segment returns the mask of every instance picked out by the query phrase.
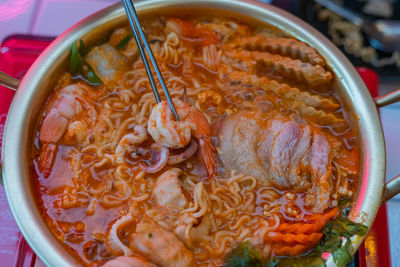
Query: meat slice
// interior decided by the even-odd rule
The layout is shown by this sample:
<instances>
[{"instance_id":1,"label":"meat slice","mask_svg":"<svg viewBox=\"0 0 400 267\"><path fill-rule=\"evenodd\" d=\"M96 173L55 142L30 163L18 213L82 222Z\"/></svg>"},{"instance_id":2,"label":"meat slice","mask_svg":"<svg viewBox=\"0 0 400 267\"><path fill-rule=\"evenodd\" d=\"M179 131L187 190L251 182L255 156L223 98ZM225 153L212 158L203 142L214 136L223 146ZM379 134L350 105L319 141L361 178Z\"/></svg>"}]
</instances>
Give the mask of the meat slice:
<instances>
[{"instance_id":1,"label":"meat slice","mask_svg":"<svg viewBox=\"0 0 400 267\"><path fill-rule=\"evenodd\" d=\"M256 149L260 128L254 119L244 116L243 114L239 114L230 118L223 123L220 138L221 143L219 151L221 160L228 171L227 176L233 170L253 176L257 179L259 183L267 186L271 185L268 177L267 171L258 157L256 153Z\"/></svg>"},{"instance_id":2,"label":"meat slice","mask_svg":"<svg viewBox=\"0 0 400 267\"><path fill-rule=\"evenodd\" d=\"M303 190L309 188L312 183L325 188L330 174L330 145L324 136L318 133L312 134L311 127L306 125L301 125L287 117L280 115L276 115L266 122L260 122L253 118L248 114L238 114L227 119L223 124L220 137L220 156L225 168L229 171L235 170L238 172L254 176L261 184L268 185L273 185L283 189L288 189ZM321 189L326 195L330 190ZM315 180L310 182L310 177Z\"/></svg>"},{"instance_id":3,"label":"meat slice","mask_svg":"<svg viewBox=\"0 0 400 267\"><path fill-rule=\"evenodd\" d=\"M273 37L260 34L249 37L239 39L229 46L234 49L240 48L251 51L264 51L272 53L278 53L282 55L291 57L292 58L299 59L304 62L308 62L314 65L319 65L324 68L325 63L324 59L319 55L317 51L313 48L304 43L292 38Z\"/></svg>"},{"instance_id":4,"label":"meat slice","mask_svg":"<svg viewBox=\"0 0 400 267\"><path fill-rule=\"evenodd\" d=\"M143 256L162 267L182 267L195 266L193 255L191 251L187 249L183 243L172 233L165 230L147 218L143 218L136 226L136 233L131 235L130 244L133 250Z\"/></svg>"},{"instance_id":5,"label":"meat slice","mask_svg":"<svg viewBox=\"0 0 400 267\"><path fill-rule=\"evenodd\" d=\"M263 163L265 167L265 168L269 169L270 167L271 155L271 148L274 141L274 140L281 131L284 126L284 122L281 120L273 120L267 124L267 128L266 129L262 134L259 139L259 142L257 146L257 154L260 159Z\"/></svg>"},{"instance_id":6,"label":"meat slice","mask_svg":"<svg viewBox=\"0 0 400 267\"><path fill-rule=\"evenodd\" d=\"M329 181L331 173L331 157L330 155L331 151L330 146L328 142L324 136L318 133L314 133L313 137L313 141L311 149L311 174L313 186L313 192L315 196L315 202L313 208L313 212L320 213L324 211L328 207L331 190L332 190L330 181Z\"/></svg>"},{"instance_id":7,"label":"meat slice","mask_svg":"<svg viewBox=\"0 0 400 267\"><path fill-rule=\"evenodd\" d=\"M153 194L158 204L170 210L181 210L187 206L187 201L182 191L178 178L182 171L176 167L165 172L158 177L156 183L155 187L153 191Z\"/></svg>"},{"instance_id":8,"label":"meat slice","mask_svg":"<svg viewBox=\"0 0 400 267\"><path fill-rule=\"evenodd\" d=\"M309 183L308 178L310 159L310 153L311 139L312 137L310 127L307 126L303 128L302 136L298 142L296 150L293 154L291 158L290 168L289 175L289 181L291 185L297 188L308 188L310 184Z\"/></svg>"},{"instance_id":9,"label":"meat slice","mask_svg":"<svg viewBox=\"0 0 400 267\"><path fill-rule=\"evenodd\" d=\"M238 114L230 118L223 123L221 134L220 157L226 169L233 170L253 176L262 184L267 186L274 185L282 189L289 188L296 188L299 184L303 187L308 184L308 179L307 175L302 175L295 170L296 168L300 170L300 160L303 159L308 147L304 145L309 137L309 129L302 140L303 131L296 122L292 121L280 116L263 124L258 122L250 117L242 114ZM301 151L297 151L301 139ZM295 177L290 175L292 173L297 175ZM293 160L294 155L297 157Z\"/></svg>"},{"instance_id":10,"label":"meat slice","mask_svg":"<svg viewBox=\"0 0 400 267\"><path fill-rule=\"evenodd\" d=\"M229 118L223 122L220 138L220 157L229 175L231 170L253 176L263 185L273 185L280 189L292 189L297 191L308 192L306 199L306 204L313 207L313 212L319 213L324 211L328 206L332 188L330 179L331 171L331 146L327 140L317 129L313 130L307 125L302 125L286 116L268 114L268 121L257 120L249 114L238 114Z\"/></svg>"},{"instance_id":11,"label":"meat slice","mask_svg":"<svg viewBox=\"0 0 400 267\"><path fill-rule=\"evenodd\" d=\"M240 85L247 86L259 87L268 93L272 92L280 96L281 99L294 110L298 111L302 117L313 120L317 124L323 126L328 126L342 127L347 125L345 120L340 116L333 112L337 110L340 106L335 100L307 92L280 82L263 77L258 77L257 75L249 74L243 71L232 71L234 72L225 73L229 81L235 84L239 83Z\"/></svg>"},{"instance_id":12,"label":"meat slice","mask_svg":"<svg viewBox=\"0 0 400 267\"><path fill-rule=\"evenodd\" d=\"M243 84L247 86L250 85L254 87L258 87L262 88L265 92L272 92L280 96L284 100L288 103L301 103L305 106L314 107L312 108L333 111L335 111L341 107L334 99L311 93L307 91L300 90L299 88L293 87L281 82L265 77L259 77L253 74L249 74L243 71L235 71L227 73L227 77L231 82Z\"/></svg>"},{"instance_id":13,"label":"meat slice","mask_svg":"<svg viewBox=\"0 0 400 267\"><path fill-rule=\"evenodd\" d=\"M156 184L153 190L152 196L156 200L156 204L150 209L146 209L146 215L154 220L160 226L169 231L173 231L176 226L176 221L180 213L183 209L187 207L188 202L185 196L182 191L181 185L179 181L179 177L183 172L178 168L173 168L166 171L160 175L157 179Z\"/></svg>"},{"instance_id":14,"label":"meat slice","mask_svg":"<svg viewBox=\"0 0 400 267\"><path fill-rule=\"evenodd\" d=\"M273 184L283 189L287 188L300 189L304 189L309 187L308 168L307 169L308 159L308 153L310 145L310 130L308 126L301 128L296 122L288 120L284 121L284 117L270 121L267 126L267 130L261 135L257 148L257 154L266 169Z\"/></svg>"},{"instance_id":15,"label":"meat slice","mask_svg":"<svg viewBox=\"0 0 400 267\"><path fill-rule=\"evenodd\" d=\"M290 161L294 153L297 148L297 144L301 136L302 132L298 125L292 121L284 123L278 135L276 135L274 140L271 146L271 157L270 168L271 176L273 183L281 187L286 188L292 187L288 178L289 174Z\"/></svg>"},{"instance_id":16,"label":"meat slice","mask_svg":"<svg viewBox=\"0 0 400 267\"><path fill-rule=\"evenodd\" d=\"M330 83L333 75L320 66L303 62L299 60L268 53L269 52L247 51L242 50L242 51L227 52L227 55L238 60L244 65L244 69L260 75L260 70L266 68L270 71L273 71L285 77L305 82L312 87Z\"/></svg>"}]
</instances>

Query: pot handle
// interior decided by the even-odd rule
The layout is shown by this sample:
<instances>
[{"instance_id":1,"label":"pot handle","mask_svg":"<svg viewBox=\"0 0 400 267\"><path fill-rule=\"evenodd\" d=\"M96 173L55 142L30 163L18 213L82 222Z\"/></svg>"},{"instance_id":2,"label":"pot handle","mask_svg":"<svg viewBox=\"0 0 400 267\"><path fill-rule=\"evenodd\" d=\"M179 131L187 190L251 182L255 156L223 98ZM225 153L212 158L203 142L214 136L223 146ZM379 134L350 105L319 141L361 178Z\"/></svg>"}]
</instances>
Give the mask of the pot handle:
<instances>
[{"instance_id":1,"label":"pot handle","mask_svg":"<svg viewBox=\"0 0 400 267\"><path fill-rule=\"evenodd\" d=\"M378 108L395 103L400 101L400 89L398 89L394 91L382 96L376 97L375 96L374 101L376 105Z\"/></svg>"},{"instance_id":2,"label":"pot handle","mask_svg":"<svg viewBox=\"0 0 400 267\"><path fill-rule=\"evenodd\" d=\"M0 71L0 85L8 88L12 90L16 91L19 86L20 82L19 80L12 77ZM2 172L2 161L0 161L0 184L3 185Z\"/></svg>"},{"instance_id":3,"label":"pot handle","mask_svg":"<svg viewBox=\"0 0 400 267\"><path fill-rule=\"evenodd\" d=\"M19 86L20 82L19 80L12 77L8 75L3 72L0 71L0 85L3 86L4 86L12 90L16 91Z\"/></svg>"},{"instance_id":4,"label":"pot handle","mask_svg":"<svg viewBox=\"0 0 400 267\"><path fill-rule=\"evenodd\" d=\"M400 193L400 175L399 175L394 178L385 184L382 199L383 203L389 200L399 193ZM394 91L385 95L377 97L374 98L374 101L377 107L382 107L398 102L400 102L400 89L398 89Z\"/></svg>"},{"instance_id":5,"label":"pot handle","mask_svg":"<svg viewBox=\"0 0 400 267\"><path fill-rule=\"evenodd\" d=\"M382 198L382 202L385 202L389 200L399 193L400 193L400 175L397 176L385 184Z\"/></svg>"}]
</instances>

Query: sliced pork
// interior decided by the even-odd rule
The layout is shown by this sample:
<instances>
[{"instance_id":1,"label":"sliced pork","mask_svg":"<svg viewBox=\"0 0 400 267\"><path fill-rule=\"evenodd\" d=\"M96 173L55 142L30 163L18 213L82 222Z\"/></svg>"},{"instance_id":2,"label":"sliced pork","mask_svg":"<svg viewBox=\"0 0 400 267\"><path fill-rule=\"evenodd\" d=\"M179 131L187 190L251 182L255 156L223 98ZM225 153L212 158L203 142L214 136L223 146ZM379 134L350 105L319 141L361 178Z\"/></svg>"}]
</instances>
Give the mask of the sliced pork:
<instances>
[{"instance_id":1,"label":"sliced pork","mask_svg":"<svg viewBox=\"0 0 400 267\"><path fill-rule=\"evenodd\" d=\"M317 129L313 129L309 126L300 124L288 117L280 115L273 116L268 120L257 120L249 114L238 114L228 119L223 123L220 138L220 156L223 163L228 172L235 171L253 176L262 184L267 186L272 185L282 189L307 190L311 193L306 202L312 207L314 212L321 212L328 207L331 190L330 178L331 170L331 148L329 142Z\"/></svg>"}]
</instances>

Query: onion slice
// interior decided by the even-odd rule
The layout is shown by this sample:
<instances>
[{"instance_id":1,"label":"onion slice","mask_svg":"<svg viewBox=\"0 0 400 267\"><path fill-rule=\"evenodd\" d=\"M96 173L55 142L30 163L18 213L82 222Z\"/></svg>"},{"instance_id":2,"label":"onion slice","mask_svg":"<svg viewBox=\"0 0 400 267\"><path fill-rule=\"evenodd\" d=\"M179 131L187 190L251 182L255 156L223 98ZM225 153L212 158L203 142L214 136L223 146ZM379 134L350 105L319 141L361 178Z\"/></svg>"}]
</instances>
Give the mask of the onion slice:
<instances>
[{"instance_id":1,"label":"onion slice","mask_svg":"<svg viewBox=\"0 0 400 267\"><path fill-rule=\"evenodd\" d=\"M142 163L139 165L145 172L150 173L155 173L159 171L163 168L164 168L168 161L169 154L169 150L167 147L161 146L160 156L158 162L151 166L146 166L146 165Z\"/></svg>"},{"instance_id":2,"label":"onion slice","mask_svg":"<svg viewBox=\"0 0 400 267\"><path fill-rule=\"evenodd\" d=\"M179 154L170 156L169 155L168 164L177 164L186 160L192 156L193 155L194 155L198 148L198 146L197 142L192 139L190 144L188 148L183 152Z\"/></svg>"}]
</instances>

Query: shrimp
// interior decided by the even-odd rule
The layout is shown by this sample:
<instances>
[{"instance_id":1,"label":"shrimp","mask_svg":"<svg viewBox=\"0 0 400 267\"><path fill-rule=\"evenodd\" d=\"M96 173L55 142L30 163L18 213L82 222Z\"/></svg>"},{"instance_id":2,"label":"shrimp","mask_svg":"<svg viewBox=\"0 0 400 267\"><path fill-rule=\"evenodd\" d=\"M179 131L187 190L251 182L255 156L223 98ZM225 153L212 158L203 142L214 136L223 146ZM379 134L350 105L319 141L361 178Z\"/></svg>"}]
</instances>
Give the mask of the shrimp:
<instances>
[{"instance_id":1,"label":"shrimp","mask_svg":"<svg viewBox=\"0 0 400 267\"><path fill-rule=\"evenodd\" d=\"M49 109L50 109L43 122L39 134L39 140L43 143L55 143L59 141L63 135L71 121L83 112L86 108L90 117L94 122L96 116L96 112L83 98L85 87L80 84L72 84L60 90L56 95L55 100L51 104Z\"/></svg>"},{"instance_id":2,"label":"shrimp","mask_svg":"<svg viewBox=\"0 0 400 267\"><path fill-rule=\"evenodd\" d=\"M45 177L49 175L55 159L57 147L55 144L57 143L68 129L70 130L68 137L69 140L73 137L69 135L77 135L78 140L82 140L86 135L85 131L86 129L82 122L73 124L69 127L70 123L85 110L87 110L89 116L94 122L96 118L96 111L83 98L86 88L81 84L73 84L60 89L62 90L57 91L54 99L49 106L49 111L44 119L39 132L39 141L43 144L41 154L41 162L45 162L40 167L40 171L44 173Z\"/></svg>"},{"instance_id":3,"label":"shrimp","mask_svg":"<svg viewBox=\"0 0 400 267\"><path fill-rule=\"evenodd\" d=\"M216 162L213 152L214 148L211 142L211 130L208 121L198 109L178 99L174 99L174 105L180 118L180 121L175 121L171 110L167 101L163 101L159 103L153 108L148 121L148 131L154 140L156 142L170 148L182 148L190 142L192 136L198 140L200 148L200 152L206 166L208 174L211 177L215 174Z\"/></svg>"}]
</instances>

